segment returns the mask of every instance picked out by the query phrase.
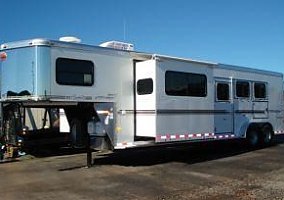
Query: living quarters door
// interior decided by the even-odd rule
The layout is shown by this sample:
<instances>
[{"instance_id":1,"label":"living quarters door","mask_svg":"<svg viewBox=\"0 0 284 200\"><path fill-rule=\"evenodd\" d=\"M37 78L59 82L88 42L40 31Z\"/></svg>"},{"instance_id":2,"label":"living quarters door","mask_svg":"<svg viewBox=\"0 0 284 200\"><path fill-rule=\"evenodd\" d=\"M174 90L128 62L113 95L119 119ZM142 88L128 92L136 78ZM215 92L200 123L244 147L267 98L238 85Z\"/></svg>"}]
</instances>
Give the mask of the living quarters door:
<instances>
[{"instance_id":1,"label":"living quarters door","mask_svg":"<svg viewBox=\"0 0 284 200\"><path fill-rule=\"evenodd\" d=\"M136 82L135 105L135 109L134 113L135 113L136 124L135 128L136 136L143 137L156 137L156 88L155 84L156 70L156 61L154 60L145 61L136 63L136 67L135 74Z\"/></svg>"}]
</instances>

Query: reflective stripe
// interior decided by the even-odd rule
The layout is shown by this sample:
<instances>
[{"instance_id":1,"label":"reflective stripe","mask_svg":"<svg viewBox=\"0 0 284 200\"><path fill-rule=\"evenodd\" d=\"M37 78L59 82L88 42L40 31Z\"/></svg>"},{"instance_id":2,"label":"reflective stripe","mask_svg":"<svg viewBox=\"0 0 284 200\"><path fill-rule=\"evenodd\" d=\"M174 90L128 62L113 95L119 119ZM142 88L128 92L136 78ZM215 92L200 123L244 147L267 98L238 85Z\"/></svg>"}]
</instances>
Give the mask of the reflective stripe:
<instances>
[{"instance_id":1,"label":"reflective stripe","mask_svg":"<svg viewBox=\"0 0 284 200\"><path fill-rule=\"evenodd\" d=\"M131 147L132 147L136 146L131 142L125 142L121 143L117 143L117 146L115 146L115 149L123 149Z\"/></svg>"},{"instance_id":2,"label":"reflective stripe","mask_svg":"<svg viewBox=\"0 0 284 200\"><path fill-rule=\"evenodd\" d=\"M176 139L176 136L174 135L170 135L170 139Z\"/></svg>"},{"instance_id":3,"label":"reflective stripe","mask_svg":"<svg viewBox=\"0 0 284 200\"><path fill-rule=\"evenodd\" d=\"M167 136L162 136L159 138L163 139L167 139Z\"/></svg>"},{"instance_id":4,"label":"reflective stripe","mask_svg":"<svg viewBox=\"0 0 284 200\"><path fill-rule=\"evenodd\" d=\"M284 132L284 130L278 130L273 132L276 134L283 134Z\"/></svg>"},{"instance_id":5,"label":"reflective stripe","mask_svg":"<svg viewBox=\"0 0 284 200\"><path fill-rule=\"evenodd\" d=\"M236 135L232 134L217 134L217 135L213 133L200 133L178 134L179 133L173 134L169 134L163 135L162 134L157 136L156 139L157 142L177 141L192 140L204 140L217 139L215 140L224 139L229 139L236 138Z\"/></svg>"}]
</instances>

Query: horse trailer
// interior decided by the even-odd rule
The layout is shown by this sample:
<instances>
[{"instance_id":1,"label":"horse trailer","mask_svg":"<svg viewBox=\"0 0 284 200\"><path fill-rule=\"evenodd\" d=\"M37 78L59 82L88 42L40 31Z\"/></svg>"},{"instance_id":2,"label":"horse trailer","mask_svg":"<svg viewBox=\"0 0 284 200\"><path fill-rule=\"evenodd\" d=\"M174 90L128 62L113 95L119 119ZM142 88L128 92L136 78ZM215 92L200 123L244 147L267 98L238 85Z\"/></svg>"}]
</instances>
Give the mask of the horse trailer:
<instances>
[{"instance_id":1,"label":"horse trailer","mask_svg":"<svg viewBox=\"0 0 284 200\"><path fill-rule=\"evenodd\" d=\"M165 56L155 54L135 52L132 44L114 42L106 43L102 46L94 46L78 43L41 39L28 40L2 44L0 53L1 79L1 142L13 146L24 145L30 136L43 137L48 132L64 135L74 147L86 147L86 138L91 137L91 147L98 149L118 149L175 143L205 142L218 140L245 139L253 145L268 144L274 135L284 133L283 120L283 74L274 72L209 62ZM112 46L107 44L116 44Z\"/></svg>"}]
</instances>

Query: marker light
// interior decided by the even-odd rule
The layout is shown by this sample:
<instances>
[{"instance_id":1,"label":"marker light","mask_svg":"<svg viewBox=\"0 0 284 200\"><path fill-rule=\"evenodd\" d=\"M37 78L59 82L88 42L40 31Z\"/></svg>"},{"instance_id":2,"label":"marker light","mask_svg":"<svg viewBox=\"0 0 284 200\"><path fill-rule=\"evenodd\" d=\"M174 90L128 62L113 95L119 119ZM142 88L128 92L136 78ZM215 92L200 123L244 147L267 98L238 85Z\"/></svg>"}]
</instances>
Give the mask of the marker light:
<instances>
[{"instance_id":1,"label":"marker light","mask_svg":"<svg viewBox=\"0 0 284 200\"><path fill-rule=\"evenodd\" d=\"M3 52L1 52L0 55L0 59L1 61L5 61L7 58L7 53Z\"/></svg>"}]
</instances>

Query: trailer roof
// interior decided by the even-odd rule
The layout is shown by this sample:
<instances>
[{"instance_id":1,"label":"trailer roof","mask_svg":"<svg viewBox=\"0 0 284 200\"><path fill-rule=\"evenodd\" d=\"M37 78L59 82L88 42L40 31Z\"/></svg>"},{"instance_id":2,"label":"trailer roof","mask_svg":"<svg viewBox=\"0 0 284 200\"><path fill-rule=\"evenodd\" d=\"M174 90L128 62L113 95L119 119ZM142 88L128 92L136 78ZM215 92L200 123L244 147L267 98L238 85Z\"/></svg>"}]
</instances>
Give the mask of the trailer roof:
<instances>
[{"instance_id":1,"label":"trailer roof","mask_svg":"<svg viewBox=\"0 0 284 200\"><path fill-rule=\"evenodd\" d=\"M111 53L112 54L119 53L120 56L126 56L131 57L134 59L144 60L151 59L153 54L138 52L123 50L97 46L80 43L67 42L63 41L54 40L38 38L36 39L32 39L19 41L11 42L6 43L2 44L0 50L7 50L21 48L36 46L42 46L57 47L73 49L89 51L95 51L99 50L101 52Z\"/></svg>"},{"instance_id":2,"label":"trailer roof","mask_svg":"<svg viewBox=\"0 0 284 200\"><path fill-rule=\"evenodd\" d=\"M246 72L258 74L264 74L272 76L283 77L283 74L282 73L266 70L258 69L247 67L238 66L234 65L231 65L220 63L218 64L218 68L229 70L233 70L242 72Z\"/></svg>"},{"instance_id":3,"label":"trailer roof","mask_svg":"<svg viewBox=\"0 0 284 200\"><path fill-rule=\"evenodd\" d=\"M2 44L0 50L6 50L20 48L35 46L42 46L59 47L75 49L82 50L90 51L94 51L98 50L101 52L115 54L119 53L120 56L124 56L139 60L159 59L172 60L194 63L204 64L210 67L216 68L220 68L230 70L244 71L247 72L267 74L274 76L283 76L281 73L258 69L238 66L212 62L183 58L175 57L163 55L149 53L133 51L115 49L111 48L97 46L79 43L66 42L62 41L46 39L40 38L33 39L11 42Z\"/></svg>"}]
</instances>

